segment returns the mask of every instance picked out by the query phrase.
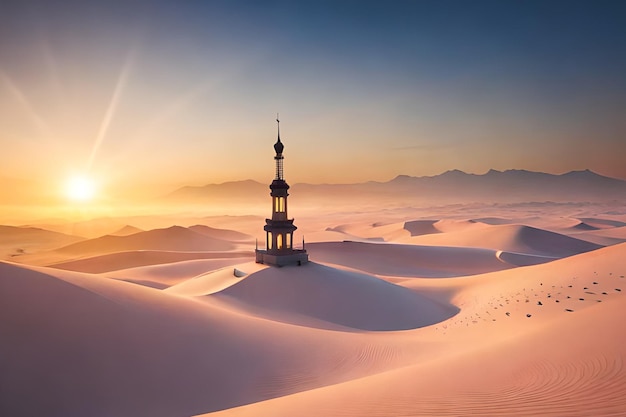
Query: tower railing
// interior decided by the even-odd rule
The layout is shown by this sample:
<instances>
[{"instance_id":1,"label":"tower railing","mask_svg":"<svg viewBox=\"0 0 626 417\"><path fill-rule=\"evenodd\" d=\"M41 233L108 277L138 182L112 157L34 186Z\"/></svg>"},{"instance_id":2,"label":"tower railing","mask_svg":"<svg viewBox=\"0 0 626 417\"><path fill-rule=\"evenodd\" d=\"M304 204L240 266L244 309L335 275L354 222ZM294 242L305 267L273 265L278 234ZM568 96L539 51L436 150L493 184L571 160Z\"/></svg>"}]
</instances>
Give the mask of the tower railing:
<instances>
[{"instance_id":1,"label":"tower railing","mask_svg":"<svg viewBox=\"0 0 626 417\"><path fill-rule=\"evenodd\" d=\"M281 156L277 156L275 157L276 161L276 179L281 180L283 179L283 157Z\"/></svg>"}]
</instances>

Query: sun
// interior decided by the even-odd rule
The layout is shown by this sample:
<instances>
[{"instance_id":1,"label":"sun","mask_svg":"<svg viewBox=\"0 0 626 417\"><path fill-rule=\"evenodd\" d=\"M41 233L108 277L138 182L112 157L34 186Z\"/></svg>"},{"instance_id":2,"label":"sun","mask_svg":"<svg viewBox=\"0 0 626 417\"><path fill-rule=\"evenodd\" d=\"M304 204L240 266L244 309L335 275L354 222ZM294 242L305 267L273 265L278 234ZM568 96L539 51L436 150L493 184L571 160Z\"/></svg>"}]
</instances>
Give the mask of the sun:
<instances>
[{"instance_id":1,"label":"sun","mask_svg":"<svg viewBox=\"0 0 626 417\"><path fill-rule=\"evenodd\" d=\"M91 178L81 175L76 175L68 179L65 189L66 197L72 201L81 202L86 202L91 200L95 197L96 191L96 184Z\"/></svg>"}]
</instances>

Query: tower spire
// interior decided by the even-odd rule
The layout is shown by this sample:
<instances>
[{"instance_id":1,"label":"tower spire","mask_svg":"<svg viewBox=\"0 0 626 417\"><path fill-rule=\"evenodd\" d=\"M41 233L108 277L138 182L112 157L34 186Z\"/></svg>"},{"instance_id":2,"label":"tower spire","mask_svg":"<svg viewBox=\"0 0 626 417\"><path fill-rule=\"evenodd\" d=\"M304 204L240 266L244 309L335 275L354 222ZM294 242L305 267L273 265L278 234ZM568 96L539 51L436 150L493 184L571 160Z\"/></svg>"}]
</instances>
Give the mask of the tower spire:
<instances>
[{"instance_id":1,"label":"tower spire","mask_svg":"<svg viewBox=\"0 0 626 417\"><path fill-rule=\"evenodd\" d=\"M276 153L274 158L276 162L276 175L275 179L279 180L283 180L283 157L282 153L284 149L284 146L280 138L279 122L280 124L278 112L277 114L276 122L277 120L278 137L277 141L274 145L274 149Z\"/></svg>"}]
</instances>

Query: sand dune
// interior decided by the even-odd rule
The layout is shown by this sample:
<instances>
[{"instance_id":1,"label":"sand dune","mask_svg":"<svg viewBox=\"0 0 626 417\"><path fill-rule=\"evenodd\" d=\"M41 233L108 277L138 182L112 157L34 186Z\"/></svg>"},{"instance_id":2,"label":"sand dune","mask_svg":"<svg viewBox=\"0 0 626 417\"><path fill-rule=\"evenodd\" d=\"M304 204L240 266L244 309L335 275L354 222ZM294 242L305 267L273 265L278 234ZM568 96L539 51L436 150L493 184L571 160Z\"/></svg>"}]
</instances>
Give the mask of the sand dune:
<instances>
[{"instance_id":1,"label":"sand dune","mask_svg":"<svg viewBox=\"0 0 626 417\"><path fill-rule=\"evenodd\" d=\"M106 253L130 250L153 250L176 251L225 251L235 249L235 245L230 242L205 235L180 226L173 226L165 229L156 229L125 236L115 236L109 235L84 241L61 248L57 251L64 253L86 254L93 253Z\"/></svg>"},{"instance_id":2,"label":"sand dune","mask_svg":"<svg viewBox=\"0 0 626 417\"><path fill-rule=\"evenodd\" d=\"M444 320L455 314L458 310L452 306L440 304L404 288L365 274L341 270L313 263L303 267L296 267L276 269L266 268L254 273L237 283L214 295L229 301L235 301L247 310L262 314L284 322L312 324L309 318L356 329L369 330L399 330L422 327Z\"/></svg>"},{"instance_id":3,"label":"sand dune","mask_svg":"<svg viewBox=\"0 0 626 417\"><path fill-rule=\"evenodd\" d=\"M487 248L517 253L553 257L564 257L597 249L602 246L571 237L528 226L514 225L497 225L495 226L487 226L479 230L469 230L432 235L419 236L411 238L411 242L418 244Z\"/></svg>"},{"instance_id":4,"label":"sand dune","mask_svg":"<svg viewBox=\"0 0 626 417\"><path fill-rule=\"evenodd\" d=\"M159 416L188 415L231 407L356 378L406 363L412 350L396 346L393 340L366 333L340 332L295 326L257 318L231 310L223 300L207 297L202 302L133 284L91 275L0 263L0 329L3 339L0 358L2 386L0 404L2 415L58 415L69 416L100 415L131 416L142 415Z\"/></svg>"},{"instance_id":5,"label":"sand dune","mask_svg":"<svg viewBox=\"0 0 626 417\"><path fill-rule=\"evenodd\" d=\"M242 259L238 257L232 257L228 258L202 259L197 259L161 264L142 266L116 270L104 273L107 277L119 279L126 281L163 289L205 274L209 271L214 271L229 266L241 263Z\"/></svg>"},{"instance_id":6,"label":"sand dune","mask_svg":"<svg viewBox=\"0 0 626 417\"><path fill-rule=\"evenodd\" d=\"M312 260L345 266L374 274L403 277L446 277L461 276L505 269L512 267L497 259L495 250L468 248L436 247L411 245L366 243L360 242L328 242L306 244Z\"/></svg>"},{"instance_id":7,"label":"sand dune","mask_svg":"<svg viewBox=\"0 0 626 417\"><path fill-rule=\"evenodd\" d=\"M175 227L82 241L61 251L42 252L40 260L56 255L55 269L0 262L0 415L159 417L199 415L234 416L433 416L490 415L616 416L626 414L626 336L620 331L626 318L626 242L603 248L580 239L620 239L626 228L616 220L595 219L596 214L574 205L566 215L533 219L534 204L527 213L489 213L475 219L411 220L430 216L410 208L396 211L389 221L367 212L314 219L301 228L329 238L384 239L395 243L331 242L306 243L312 262L306 266L277 268L254 263L250 248L251 235L207 226ZM570 228L566 235L510 222L508 217L546 225L551 231ZM149 250L150 244L171 249Z\"/></svg>"}]
</instances>

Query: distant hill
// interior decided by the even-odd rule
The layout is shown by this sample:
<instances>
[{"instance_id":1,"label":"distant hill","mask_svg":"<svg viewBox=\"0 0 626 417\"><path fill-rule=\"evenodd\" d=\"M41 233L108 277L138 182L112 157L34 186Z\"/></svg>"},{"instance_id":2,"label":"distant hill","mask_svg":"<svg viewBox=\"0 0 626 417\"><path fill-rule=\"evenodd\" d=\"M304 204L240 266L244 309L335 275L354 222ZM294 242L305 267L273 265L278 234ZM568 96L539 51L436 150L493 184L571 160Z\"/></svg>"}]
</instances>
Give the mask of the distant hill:
<instances>
[{"instance_id":1,"label":"distant hill","mask_svg":"<svg viewBox=\"0 0 626 417\"><path fill-rule=\"evenodd\" d=\"M164 197L164 201L179 202L218 202L227 201L233 203L260 200L269 195L269 186L252 180L228 182L218 184L210 184L203 186L188 186L182 187L172 192Z\"/></svg>"},{"instance_id":2,"label":"distant hill","mask_svg":"<svg viewBox=\"0 0 626 417\"><path fill-rule=\"evenodd\" d=\"M106 253L133 250L193 251L225 251L235 249L235 245L230 242L205 235L180 226L173 226L165 229L156 229L125 236L118 236L108 235L80 242L60 248L59 252L80 254L101 253Z\"/></svg>"},{"instance_id":3,"label":"distant hill","mask_svg":"<svg viewBox=\"0 0 626 417\"><path fill-rule=\"evenodd\" d=\"M75 236L47 230L35 227L21 226L23 227L0 225L0 258L3 259L8 257L12 258L35 251L52 249L60 247L83 240L82 237Z\"/></svg>"},{"instance_id":4,"label":"distant hill","mask_svg":"<svg viewBox=\"0 0 626 417\"><path fill-rule=\"evenodd\" d=\"M127 225L114 232L109 235L118 236L127 236L141 232L143 232L143 230L138 228L131 225Z\"/></svg>"},{"instance_id":5,"label":"distant hill","mask_svg":"<svg viewBox=\"0 0 626 417\"><path fill-rule=\"evenodd\" d=\"M208 226L202 225L195 225L188 228L197 233L214 238L223 240L240 242L241 241L252 241L255 239L253 237L247 234L233 230L213 228Z\"/></svg>"},{"instance_id":6,"label":"distant hill","mask_svg":"<svg viewBox=\"0 0 626 417\"><path fill-rule=\"evenodd\" d=\"M438 200L448 202L461 201L517 202L538 201L569 202L626 200L626 181L600 175L589 170L573 171L559 175L523 170L513 170L499 171L493 169L484 174L470 174L457 170L448 171L439 175L418 177L400 175L388 182L370 182L351 184L313 184L299 183L292 186L290 193L301 203L324 200L333 202L367 204L387 201L397 203L430 200ZM165 196L165 200L200 204L212 201L218 202L249 203L267 202L268 197L268 185L249 180L243 181L208 185L200 187L183 187Z\"/></svg>"}]
</instances>

